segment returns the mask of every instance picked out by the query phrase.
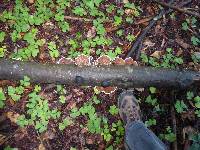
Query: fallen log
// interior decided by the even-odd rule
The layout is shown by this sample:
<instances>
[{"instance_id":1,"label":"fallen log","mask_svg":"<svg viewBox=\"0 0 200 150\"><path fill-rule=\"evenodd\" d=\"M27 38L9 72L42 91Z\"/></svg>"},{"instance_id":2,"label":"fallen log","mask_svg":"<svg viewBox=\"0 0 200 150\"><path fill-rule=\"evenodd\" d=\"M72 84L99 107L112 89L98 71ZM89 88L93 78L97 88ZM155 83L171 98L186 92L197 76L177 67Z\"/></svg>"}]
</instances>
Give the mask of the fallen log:
<instances>
[{"instance_id":1,"label":"fallen log","mask_svg":"<svg viewBox=\"0 0 200 150\"><path fill-rule=\"evenodd\" d=\"M44 64L33 62L20 61L16 60L0 59L0 80L18 80L23 79L24 76L27 76L31 78L31 82L36 83L48 83L63 84L72 85L95 86L105 86L103 87L112 86L116 86L124 88L133 87L145 87L149 86L162 87L167 87L184 88L195 84L199 85L200 81L200 72L181 70L162 69L147 67L137 67L129 65L121 65L117 66L113 65L105 66L82 66L58 64Z\"/></svg>"}]
</instances>

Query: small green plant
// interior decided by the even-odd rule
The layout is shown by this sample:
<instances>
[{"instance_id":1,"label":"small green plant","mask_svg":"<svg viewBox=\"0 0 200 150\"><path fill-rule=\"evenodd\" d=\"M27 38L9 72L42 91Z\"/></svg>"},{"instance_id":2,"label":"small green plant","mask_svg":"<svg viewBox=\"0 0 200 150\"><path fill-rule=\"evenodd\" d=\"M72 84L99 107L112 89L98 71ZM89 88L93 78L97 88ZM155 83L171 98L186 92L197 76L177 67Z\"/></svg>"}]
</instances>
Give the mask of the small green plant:
<instances>
[{"instance_id":1,"label":"small green plant","mask_svg":"<svg viewBox=\"0 0 200 150\"><path fill-rule=\"evenodd\" d=\"M6 49L7 51L6 46L2 46L1 48L0 46L0 58L4 57L5 55L5 53Z\"/></svg>"},{"instance_id":2,"label":"small green plant","mask_svg":"<svg viewBox=\"0 0 200 150\"><path fill-rule=\"evenodd\" d=\"M157 122L156 119L152 118L154 119L147 119L149 120L145 121L145 125L148 127L150 127L154 125L156 125Z\"/></svg>"},{"instance_id":3,"label":"small green plant","mask_svg":"<svg viewBox=\"0 0 200 150\"><path fill-rule=\"evenodd\" d=\"M126 38L129 42L131 42L135 41L136 37L135 36L131 34L132 35L128 34Z\"/></svg>"},{"instance_id":4,"label":"small green plant","mask_svg":"<svg viewBox=\"0 0 200 150\"><path fill-rule=\"evenodd\" d=\"M76 6L72 11L75 15L83 16L87 14L86 10L80 6Z\"/></svg>"},{"instance_id":5,"label":"small green plant","mask_svg":"<svg viewBox=\"0 0 200 150\"><path fill-rule=\"evenodd\" d=\"M185 109L186 111L188 107L187 106L182 99L182 101L177 100L175 104L175 108L178 113L181 113L185 111Z\"/></svg>"},{"instance_id":6,"label":"small green plant","mask_svg":"<svg viewBox=\"0 0 200 150\"><path fill-rule=\"evenodd\" d=\"M123 30L121 29L117 31L116 33L120 38L123 34Z\"/></svg>"},{"instance_id":7,"label":"small green plant","mask_svg":"<svg viewBox=\"0 0 200 150\"><path fill-rule=\"evenodd\" d=\"M114 51L110 50L105 53L105 54L109 56L109 59L110 57L112 61L113 60L119 55L122 54L122 51L120 47L116 47L116 49Z\"/></svg>"},{"instance_id":8,"label":"small green plant","mask_svg":"<svg viewBox=\"0 0 200 150\"><path fill-rule=\"evenodd\" d=\"M5 32L1 31L0 32L0 43L4 41L5 35L6 35Z\"/></svg>"},{"instance_id":9,"label":"small green plant","mask_svg":"<svg viewBox=\"0 0 200 150\"><path fill-rule=\"evenodd\" d=\"M138 17L140 14L141 9L138 5L137 7L134 3L127 2L129 3L125 3L124 7L130 9L134 10L133 11L133 15L136 17Z\"/></svg>"},{"instance_id":10,"label":"small green plant","mask_svg":"<svg viewBox=\"0 0 200 150\"><path fill-rule=\"evenodd\" d=\"M121 25L122 21L122 17L118 16L114 16L114 25L117 26Z\"/></svg>"},{"instance_id":11,"label":"small green plant","mask_svg":"<svg viewBox=\"0 0 200 150\"><path fill-rule=\"evenodd\" d=\"M17 123L19 126L23 127L29 125L34 125L35 129L39 131L41 133L47 130L47 126L50 118L55 119L59 118L61 113L56 109L50 110L48 103L48 101L44 99L39 95L36 93L39 91L35 90L36 89L38 89L38 87L35 87L35 88L33 92L28 95L29 96L29 100L27 104L26 103L27 110L28 108L27 113L30 117L28 118L25 117L25 115L22 115L18 118Z\"/></svg>"},{"instance_id":12,"label":"small green plant","mask_svg":"<svg viewBox=\"0 0 200 150\"><path fill-rule=\"evenodd\" d=\"M38 31L36 28L33 28L32 30L24 35L23 39L29 44L28 47L25 47L20 49L12 55L13 58L20 59L25 59L25 60L30 58L32 57L36 57L39 53L39 47L43 45L45 42L45 40L43 39L36 40L36 36Z\"/></svg>"},{"instance_id":13,"label":"small green plant","mask_svg":"<svg viewBox=\"0 0 200 150\"><path fill-rule=\"evenodd\" d=\"M96 104L97 105L98 103L99 105L101 101L98 99L96 95L95 94L92 98L92 99L95 105Z\"/></svg>"},{"instance_id":14,"label":"small green plant","mask_svg":"<svg viewBox=\"0 0 200 150\"><path fill-rule=\"evenodd\" d=\"M111 4L106 8L106 10L108 13L112 13L114 11L115 7L115 5Z\"/></svg>"},{"instance_id":15,"label":"small green plant","mask_svg":"<svg viewBox=\"0 0 200 150\"><path fill-rule=\"evenodd\" d=\"M153 98L150 94L146 99L145 102L146 102L151 105L154 106L158 105L158 101L157 98Z\"/></svg>"},{"instance_id":16,"label":"small green plant","mask_svg":"<svg viewBox=\"0 0 200 150\"><path fill-rule=\"evenodd\" d=\"M190 134L189 138L192 142L191 146L190 146L189 150L199 150L200 148L200 133L195 134L191 135Z\"/></svg>"},{"instance_id":17,"label":"small green plant","mask_svg":"<svg viewBox=\"0 0 200 150\"><path fill-rule=\"evenodd\" d=\"M77 107L75 107L71 110L70 117L75 118L79 116L80 116L80 112Z\"/></svg>"},{"instance_id":18,"label":"small green plant","mask_svg":"<svg viewBox=\"0 0 200 150\"><path fill-rule=\"evenodd\" d=\"M192 91L188 91L187 94L187 98L188 100L192 100L194 97L194 93Z\"/></svg>"},{"instance_id":19,"label":"small green plant","mask_svg":"<svg viewBox=\"0 0 200 150\"><path fill-rule=\"evenodd\" d=\"M9 146L7 146L3 149L6 150L18 150L18 148L13 148Z\"/></svg>"},{"instance_id":20,"label":"small green plant","mask_svg":"<svg viewBox=\"0 0 200 150\"><path fill-rule=\"evenodd\" d=\"M170 142L174 142L176 140L176 136L172 131L171 127L168 126L166 129L166 133L164 134L160 134L161 139L162 139L166 140Z\"/></svg>"},{"instance_id":21,"label":"small green plant","mask_svg":"<svg viewBox=\"0 0 200 150\"><path fill-rule=\"evenodd\" d=\"M119 109L115 106L117 105L113 105L111 106L110 107L109 112L111 113L109 114L116 115L117 115L119 111Z\"/></svg>"},{"instance_id":22,"label":"small green plant","mask_svg":"<svg viewBox=\"0 0 200 150\"><path fill-rule=\"evenodd\" d=\"M146 54L142 53L141 52L141 56L142 62L143 62L150 65L154 67L170 68L175 68L179 65L183 64L183 59L180 57L175 56L172 54L173 52L172 48L167 48L166 50L166 54L164 54L160 60L156 58L152 57L148 57Z\"/></svg>"},{"instance_id":23,"label":"small green plant","mask_svg":"<svg viewBox=\"0 0 200 150\"><path fill-rule=\"evenodd\" d=\"M66 97L64 95L60 95L62 96L59 96L59 100L63 105L66 101Z\"/></svg>"},{"instance_id":24,"label":"small green plant","mask_svg":"<svg viewBox=\"0 0 200 150\"><path fill-rule=\"evenodd\" d=\"M0 88L0 108L3 108L5 106L5 102L6 98L4 92L2 88Z\"/></svg>"},{"instance_id":25,"label":"small green plant","mask_svg":"<svg viewBox=\"0 0 200 150\"><path fill-rule=\"evenodd\" d=\"M194 17L190 18L187 18L185 22L182 23L182 28L185 32L186 31L190 29L191 30L195 30L196 27L197 29L197 19ZM191 36L191 41L194 46L196 46L200 45L200 39L194 35Z\"/></svg>"},{"instance_id":26,"label":"small green plant","mask_svg":"<svg viewBox=\"0 0 200 150\"><path fill-rule=\"evenodd\" d=\"M97 20L96 18L93 22L93 24L95 27L98 35L104 36L106 32L106 31L103 25L103 20L99 18Z\"/></svg>"},{"instance_id":27,"label":"small green plant","mask_svg":"<svg viewBox=\"0 0 200 150\"><path fill-rule=\"evenodd\" d=\"M73 122L71 118L69 117L68 117L64 119L62 123L59 123L59 128L61 131L64 130L64 129L72 124L73 124Z\"/></svg>"},{"instance_id":28,"label":"small green plant","mask_svg":"<svg viewBox=\"0 0 200 150\"><path fill-rule=\"evenodd\" d=\"M200 96L196 96L194 99L195 107L196 111L195 109L195 115L196 113L197 117L200 117Z\"/></svg>"},{"instance_id":29,"label":"small green plant","mask_svg":"<svg viewBox=\"0 0 200 150\"><path fill-rule=\"evenodd\" d=\"M155 94L156 92L156 88L154 87L150 87L149 89L151 93L151 94Z\"/></svg>"},{"instance_id":30,"label":"small green plant","mask_svg":"<svg viewBox=\"0 0 200 150\"><path fill-rule=\"evenodd\" d=\"M14 101L18 101L21 97L21 95L24 91L25 88L30 85L30 78L26 76L25 75L23 80L20 80L20 85L17 87L8 86L8 94Z\"/></svg>"},{"instance_id":31,"label":"small green plant","mask_svg":"<svg viewBox=\"0 0 200 150\"><path fill-rule=\"evenodd\" d=\"M194 52L196 53L192 54L192 59L195 64L198 64L200 61L200 54L198 52Z\"/></svg>"},{"instance_id":32,"label":"small green plant","mask_svg":"<svg viewBox=\"0 0 200 150\"><path fill-rule=\"evenodd\" d=\"M50 53L51 58L56 58L60 56L58 55L60 55L58 50L57 50L55 42L49 42L48 45L49 50L50 49L49 53Z\"/></svg>"}]
</instances>

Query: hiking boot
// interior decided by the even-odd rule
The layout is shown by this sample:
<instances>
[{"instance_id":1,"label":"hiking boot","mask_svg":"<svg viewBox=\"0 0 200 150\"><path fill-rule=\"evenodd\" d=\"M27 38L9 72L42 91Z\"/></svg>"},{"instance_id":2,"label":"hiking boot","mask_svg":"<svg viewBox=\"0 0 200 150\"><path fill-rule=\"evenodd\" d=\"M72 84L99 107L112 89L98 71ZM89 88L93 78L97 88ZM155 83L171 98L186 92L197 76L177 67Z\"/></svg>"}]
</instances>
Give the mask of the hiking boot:
<instances>
[{"instance_id":1,"label":"hiking boot","mask_svg":"<svg viewBox=\"0 0 200 150\"><path fill-rule=\"evenodd\" d=\"M118 105L120 117L121 117L125 125L127 125L132 122L141 120L141 113L140 108L138 104L137 100L133 94L132 95L132 91L125 91L121 93L118 98Z\"/></svg>"}]
</instances>

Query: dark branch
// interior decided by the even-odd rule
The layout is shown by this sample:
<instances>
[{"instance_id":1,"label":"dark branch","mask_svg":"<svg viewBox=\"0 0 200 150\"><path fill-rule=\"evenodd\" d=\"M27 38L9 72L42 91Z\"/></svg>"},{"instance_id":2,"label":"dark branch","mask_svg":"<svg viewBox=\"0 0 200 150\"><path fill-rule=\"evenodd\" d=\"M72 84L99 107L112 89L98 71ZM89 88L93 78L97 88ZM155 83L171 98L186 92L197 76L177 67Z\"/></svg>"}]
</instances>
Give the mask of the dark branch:
<instances>
[{"instance_id":1,"label":"dark branch","mask_svg":"<svg viewBox=\"0 0 200 150\"><path fill-rule=\"evenodd\" d=\"M18 80L23 79L24 75L31 77L31 82L36 83L55 83L71 85L97 86L104 86L102 85L111 86L116 86L124 88L133 87L145 87L149 86L162 87L169 87L184 88L190 86L194 84L200 84L200 73L192 71L185 71L165 69L161 69L146 67L124 66L113 66L115 65L107 66L86 66L80 67L73 65L48 64L43 64L32 62L26 62L14 60L10 60L0 59L0 80Z\"/></svg>"}]
</instances>

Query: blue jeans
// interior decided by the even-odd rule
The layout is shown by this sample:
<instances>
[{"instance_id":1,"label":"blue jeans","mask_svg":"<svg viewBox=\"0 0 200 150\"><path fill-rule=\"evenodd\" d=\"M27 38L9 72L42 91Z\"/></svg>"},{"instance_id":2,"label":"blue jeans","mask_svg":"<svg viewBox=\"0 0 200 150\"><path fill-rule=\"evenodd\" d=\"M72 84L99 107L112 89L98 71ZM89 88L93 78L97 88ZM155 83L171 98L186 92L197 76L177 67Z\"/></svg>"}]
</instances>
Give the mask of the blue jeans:
<instances>
[{"instance_id":1,"label":"blue jeans","mask_svg":"<svg viewBox=\"0 0 200 150\"><path fill-rule=\"evenodd\" d=\"M145 124L139 121L135 121L135 122L130 123L126 128L125 142L128 150L166 150L167 148L161 140L151 131L144 125Z\"/></svg>"}]
</instances>

